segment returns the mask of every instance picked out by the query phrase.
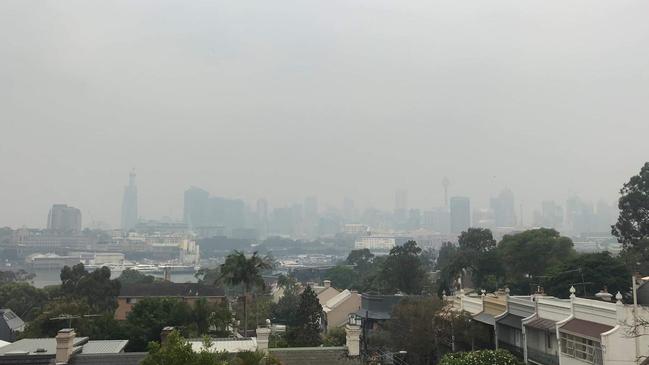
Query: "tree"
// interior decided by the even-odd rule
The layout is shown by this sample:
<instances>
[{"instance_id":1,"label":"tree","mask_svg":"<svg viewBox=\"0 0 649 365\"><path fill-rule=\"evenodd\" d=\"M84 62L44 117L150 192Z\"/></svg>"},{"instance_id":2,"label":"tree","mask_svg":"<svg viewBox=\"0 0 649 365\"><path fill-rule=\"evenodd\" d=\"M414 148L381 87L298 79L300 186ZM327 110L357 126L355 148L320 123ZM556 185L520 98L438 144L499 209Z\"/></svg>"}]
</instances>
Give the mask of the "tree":
<instances>
[{"instance_id":1,"label":"tree","mask_svg":"<svg viewBox=\"0 0 649 365\"><path fill-rule=\"evenodd\" d=\"M480 350L482 351L463 352L446 354L441 360L440 365L492 365L496 364L501 365L519 365L520 363L512 354L504 350Z\"/></svg>"},{"instance_id":2,"label":"tree","mask_svg":"<svg viewBox=\"0 0 649 365\"><path fill-rule=\"evenodd\" d=\"M248 332L248 321L247 298L252 289L265 287L261 272L269 269L273 266L267 257L263 258L259 256L256 252L248 259L242 251L235 251L226 257L225 263L221 265L220 269L221 273L220 280L231 286L241 285L243 289L244 317L244 334Z\"/></svg>"},{"instance_id":3,"label":"tree","mask_svg":"<svg viewBox=\"0 0 649 365\"><path fill-rule=\"evenodd\" d=\"M400 246L396 246L391 249L386 261L382 264L381 278L387 285L389 291L401 291L408 294L421 294L427 282L426 273L420 255L422 251L417 245L415 241L409 241Z\"/></svg>"},{"instance_id":4,"label":"tree","mask_svg":"<svg viewBox=\"0 0 649 365\"><path fill-rule=\"evenodd\" d=\"M325 279L331 280L333 285L338 288L345 289L358 288L358 285L356 281L357 277L358 277L354 270L350 267L345 265L338 265L334 267L329 269L325 274Z\"/></svg>"},{"instance_id":5,"label":"tree","mask_svg":"<svg viewBox=\"0 0 649 365\"><path fill-rule=\"evenodd\" d=\"M328 330L323 339L323 344L325 347L340 346L344 346L346 342L346 333L344 327L335 327Z\"/></svg>"},{"instance_id":6,"label":"tree","mask_svg":"<svg viewBox=\"0 0 649 365\"><path fill-rule=\"evenodd\" d=\"M618 238L619 242L623 244L625 249L634 247L638 242L649 239L649 162L646 162L641 169L639 174L631 177L629 181L625 183L620 191L621 196L619 199L618 205L620 212L617 223L612 228L612 234Z\"/></svg>"},{"instance_id":7,"label":"tree","mask_svg":"<svg viewBox=\"0 0 649 365\"><path fill-rule=\"evenodd\" d=\"M92 310L101 312L108 311L114 311L117 305L116 299L119 294L120 288L120 282L116 279L110 279L111 273L109 267L102 267L90 273L86 271L84 265L80 263L72 267L66 266L62 269L60 276L62 282L61 287L62 294L68 298L77 298L84 299L90 306Z\"/></svg>"},{"instance_id":8,"label":"tree","mask_svg":"<svg viewBox=\"0 0 649 365\"><path fill-rule=\"evenodd\" d=\"M619 291L624 294L629 292L631 274L627 269L624 263L621 259L612 256L607 252L582 254L575 257L566 262L561 263L549 269L547 273L548 279L544 287L545 291L549 294L561 298L567 298L569 295L569 287L574 286L577 291L577 295L582 295L587 297L592 296L601 289L606 288L613 296ZM590 283L581 285L575 284L582 282Z\"/></svg>"},{"instance_id":9,"label":"tree","mask_svg":"<svg viewBox=\"0 0 649 365\"><path fill-rule=\"evenodd\" d=\"M30 321L36 317L43 309L49 298L47 291L43 289L39 289L25 282L13 282L0 285L0 307L5 308L9 308L25 321Z\"/></svg>"},{"instance_id":10,"label":"tree","mask_svg":"<svg viewBox=\"0 0 649 365\"><path fill-rule=\"evenodd\" d=\"M32 280L35 276L35 274L26 272L26 271L21 269L17 271L0 271L0 284L12 283L15 282L27 282Z\"/></svg>"},{"instance_id":11,"label":"tree","mask_svg":"<svg viewBox=\"0 0 649 365\"><path fill-rule=\"evenodd\" d=\"M410 298L406 297L399 302L393 309L390 321L386 322L385 327L390 336L390 346L392 351L407 351L408 355L407 364L418 365L429 364L434 357L435 347L432 340L435 334L433 326L433 318L436 312L440 310L441 306L441 302L436 298L429 297L421 298Z\"/></svg>"},{"instance_id":12,"label":"tree","mask_svg":"<svg viewBox=\"0 0 649 365\"><path fill-rule=\"evenodd\" d=\"M477 228L470 228L466 231L462 232L458 238L459 247L462 250L472 251L480 253L486 252L496 247L496 241L493 237L492 233L489 229Z\"/></svg>"},{"instance_id":13,"label":"tree","mask_svg":"<svg viewBox=\"0 0 649 365\"><path fill-rule=\"evenodd\" d=\"M117 279L122 285L145 284L153 283L155 281L155 277L151 275L147 275L140 272L140 271L127 268L121 274Z\"/></svg>"},{"instance_id":14,"label":"tree","mask_svg":"<svg viewBox=\"0 0 649 365\"><path fill-rule=\"evenodd\" d=\"M561 263L569 259L575 255L573 248L573 243L569 238L560 236L558 232L552 229L541 228L525 231L517 234L507 235L502 239L498 247L498 252L500 260L504 266L506 274L507 280L510 284L519 283L518 285L529 285L527 284L520 284L533 277L542 276L547 268Z\"/></svg>"},{"instance_id":15,"label":"tree","mask_svg":"<svg viewBox=\"0 0 649 365\"><path fill-rule=\"evenodd\" d=\"M296 314L296 323L294 327L289 328L287 335L288 340L291 345L297 347L319 346L321 344L320 325L322 318L322 308L316 294L310 286L307 286L300 296L300 303Z\"/></svg>"},{"instance_id":16,"label":"tree","mask_svg":"<svg viewBox=\"0 0 649 365\"><path fill-rule=\"evenodd\" d=\"M144 350L150 341L159 341L161 330L167 326L184 326L192 322L192 314L191 309L188 304L174 298L145 298L134 305L131 311L128 315L126 327L129 332L129 342L128 347L129 351L140 351Z\"/></svg>"},{"instance_id":17,"label":"tree","mask_svg":"<svg viewBox=\"0 0 649 365\"><path fill-rule=\"evenodd\" d=\"M345 262L348 265L353 265L361 272L365 271L368 266L371 265L374 258L374 256L369 249L365 248L366 249L359 249L351 251L348 256Z\"/></svg>"}]
</instances>

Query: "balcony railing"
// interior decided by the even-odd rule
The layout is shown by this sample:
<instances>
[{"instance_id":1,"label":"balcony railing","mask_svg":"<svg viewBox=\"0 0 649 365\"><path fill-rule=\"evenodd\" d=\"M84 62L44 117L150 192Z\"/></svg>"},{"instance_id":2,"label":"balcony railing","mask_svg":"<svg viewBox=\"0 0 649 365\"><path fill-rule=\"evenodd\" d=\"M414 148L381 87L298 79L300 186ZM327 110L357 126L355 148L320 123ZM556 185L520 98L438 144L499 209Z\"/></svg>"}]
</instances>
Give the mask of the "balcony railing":
<instances>
[{"instance_id":1,"label":"balcony railing","mask_svg":"<svg viewBox=\"0 0 649 365\"><path fill-rule=\"evenodd\" d=\"M506 350L510 352L517 357L521 359L523 358L523 350L522 348L502 341L498 341L498 348Z\"/></svg>"},{"instance_id":2,"label":"balcony railing","mask_svg":"<svg viewBox=\"0 0 649 365\"><path fill-rule=\"evenodd\" d=\"M527 356L529 361L533 361L535 363L545 365L559 365L559 359L558 355L554 354L550 354L534 349L528 347L527 352Z\"/></svg>"}]
</instances>

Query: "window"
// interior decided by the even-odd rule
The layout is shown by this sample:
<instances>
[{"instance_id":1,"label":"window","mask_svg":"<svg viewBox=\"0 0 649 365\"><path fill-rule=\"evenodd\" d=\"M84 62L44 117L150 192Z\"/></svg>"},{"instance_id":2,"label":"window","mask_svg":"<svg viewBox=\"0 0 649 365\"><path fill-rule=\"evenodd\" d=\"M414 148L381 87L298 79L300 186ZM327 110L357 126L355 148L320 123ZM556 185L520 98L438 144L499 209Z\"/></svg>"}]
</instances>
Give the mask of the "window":
<instances>
[{"instance_id":1,"label":"window","mask_svg":"<svg viewBox=\"0 0 649 365\"><path fill-rule=\"evenodd\" d=\"M134 304L137 303L137 298L126 298L126 303L130 304Z\"/></svg>"},{"instance_id":2,"label":"window","mask_svg":"<svg viewBox=\"0 0 649 365\"><path fill-rule=\"evenodd\" d=\"M560 333L561 345L561 351L562 353L571 357L595 364L601 364L601 347L599 342L593 340L572 335L564 333Z\"/></svg>"}]
</instances>

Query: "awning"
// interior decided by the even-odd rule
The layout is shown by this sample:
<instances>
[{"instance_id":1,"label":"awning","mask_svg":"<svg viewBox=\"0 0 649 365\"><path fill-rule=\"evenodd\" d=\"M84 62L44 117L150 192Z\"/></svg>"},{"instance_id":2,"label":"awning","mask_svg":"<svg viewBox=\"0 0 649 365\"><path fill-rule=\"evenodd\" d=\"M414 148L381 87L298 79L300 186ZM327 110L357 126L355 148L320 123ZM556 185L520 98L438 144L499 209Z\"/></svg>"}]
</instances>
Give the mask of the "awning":
<instances>
[{"instance_id":1,"label":"awning","mask_svg":"<svg viewBox=\"0 0 649 365\"><path fill-rule=\"evenodd\" d=\"M518 329L522 329L522 321L523 317L512 314L507 314L506 316L497 320L498 325L499 324Z\"/></svg>"},{"instance_id":2,"label":"awning","mask_svg":"<svg viewBox=\"0 0 649 365\"><path fill-rule=\"evenodd\" d=\"M598 341L601 339L601 334L610 330L613 329L613 326L597 323L579 319L572 319L561 327L560 327L559 331L575 335L581 337L586 337Z\"/></svg>"},{"instance_id":3,"label":"awning","mask_svg":"<svg viewBox=\"0 0 649 365\"><path fill-rule=\"evenodd\" d=\"M547 331L551 331L555 330L556 322L548 319L541 318L537 318L525 324L526 327L530 327L541 330Z\"/></svg>"},{"instance_id":4,"label":"awning","mask_svg":"<svg viewBox=\"0 0 649 365\"><path fill-rule=\"evenodd\" d=\"M473 319L479 322L487 324L493 326L495 325L495 319L492 315L482 312L478 314L473 316Z\"/></svg>"}]
</instances>

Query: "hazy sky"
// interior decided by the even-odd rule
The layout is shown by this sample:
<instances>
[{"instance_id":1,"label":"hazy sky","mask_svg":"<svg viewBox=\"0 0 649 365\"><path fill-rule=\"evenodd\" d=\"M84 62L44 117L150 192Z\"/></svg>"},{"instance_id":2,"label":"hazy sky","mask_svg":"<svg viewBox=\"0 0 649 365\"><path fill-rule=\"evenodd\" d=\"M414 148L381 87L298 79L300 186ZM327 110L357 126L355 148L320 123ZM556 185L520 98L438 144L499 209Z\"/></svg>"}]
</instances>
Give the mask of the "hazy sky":
<instances>
[{"instance_id":1,"label":"hazy sky","mask_svg":"<svg viewBox=\"0 0 649 365\"><path fill-rule=\"evenodd\" d=\"M118 225L123 188L131 168L137 168L142 217L182 216L182 192L193 184L220 196L241 197L249 202L265 196L274 207L301 200L307 195L318 195L321 205L340 205L344 196L352 196L360 207L393 208L395 189L408 189L410 206L425 208L442 204L441 179L449 176L452 194L471 196L474 206L482 206L503 187L510 187L529 213L545 198L561 201L574 192L588 199L616 200L618 187L649 158L649 1L521 1L395 1L361 0L228 1L2 0L0 10L0 226L44 226L51 203L66 203L82 208L85 224L95 220Z\"/></svg>"}]
</instances>

